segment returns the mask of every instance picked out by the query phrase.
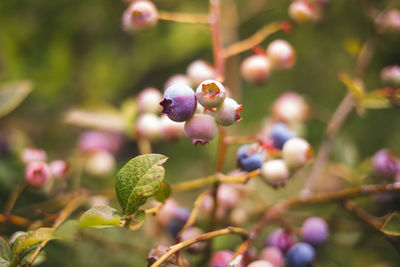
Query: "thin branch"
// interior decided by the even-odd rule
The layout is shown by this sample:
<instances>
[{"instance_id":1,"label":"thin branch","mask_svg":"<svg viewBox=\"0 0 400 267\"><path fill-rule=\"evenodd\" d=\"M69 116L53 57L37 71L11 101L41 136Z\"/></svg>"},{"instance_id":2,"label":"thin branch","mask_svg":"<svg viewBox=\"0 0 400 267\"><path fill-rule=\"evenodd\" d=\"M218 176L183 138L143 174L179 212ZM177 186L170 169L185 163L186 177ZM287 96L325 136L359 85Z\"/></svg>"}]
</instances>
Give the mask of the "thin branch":
<instances>
[{"instance_id":1,"label":"thin branch","mask_svg":"<svg viewBox=\"0 0 400 267\"><path fill-rule=\"evenodd\" d=\"M343 201L343 207L347 210L366 223L372 227L379 231L382 228L383 224L379 219L372 215L367 212L361 208L352 201L348 200L344 200L346 201Z\"/></svg>"},{"instance_id":2,"label":"thin branch","mask_svg":"<svg viewBox=\"0 0 400 267\"><path fill-rule=\"evenodd\" d=\"M217 162L216 169L216 173L220 173L222 171L225 159L227 147L227 145L225 141L226 135L226 131L224 127L223 126L219 126L219 138Z\"/></svg>"},{"instance_id":3,"label":"thin branch","mask_svg":"<svg viewBox=\"0 0 400 267\"><path fill-rule=\"evenodd\" d=\"M269 36L274 33L278 31L283 28L282 27L282 22L275 22L266 25L254 34L248 38L237 43L235 43L227 47L223 50L223 54L225 58L227 58L238 54L251 49L256 46L262 42ZM287 23L288 22L283 22L283 23Z\"/></svg>"},{"instance_id":4,"label":"thin branch","mask_svg":"<svg viewBox=\"0 0 400 267\"><path fill-rule=\"evenodd\" d=\"M193 244L201 241L208 240L215 237L228 234L238 234L247 237L248 234L247 231L241 228L235 227L228 227L226 228L220 229L212 232L206 233L196 237L187 240L174 245L170 247L169 248L168 252L166 253L161 257L154 263L150 266L152 267L156 267L161 266L162 263L166 261L169 257L182 249L183 249Z\"/></svg>"},{"instance_id":5,"label":"thin branch","mask_svg":"<svg viewBox=\"0 0 400 267\"><path fill-rule=\"evenodd\" d=\"M216 79L222 82L224 81L225 69L225 57L224 57L220 31L220 13L221 7L220 0L209 0L210 9L209 14L209 22L212 39L213 52L214 56L214 61L216 73Z\"/></svg>"},{"instance_id":6,"label":"thin branch","mask_svg":"<svg viewBox=\"0 0 400 267\"><path fill-rule=\"evenodd\" d=\"M246 144L251 142L255 142L257 141L257 137L255 136L226 136L224 141L226 142L224 143L228 145L233 144Z\"/></svg>"},{"instance_id":7,"label":"thin branch","mask_svg":"<svg viewBox=\"0 0 400 267\"><path fill-rule=\"evenodd\" d=\"M11 193L7 202L5 205L4 210L5 213L10 213L12 210L19 196L26 187L27 184L26 184L25 180L19 184Z\"/></svg>"},{"instance_id":8,"label":"thin branch","mask_svg":"<svg viewBox=\"0 0 400 267\"><path fill-rule=\"evenodd\" d=\"M151 153L152 149L151 146L151 142L146 138L141 138L141 137L137 139L137 142L140 155L147 154Z\"/></svg>"},{"instance_id":9,"label":"thin branch","mask_svg":"<svg viewBox=\"0 0 400 267\"><path fill-rule=\"evenodd\" d=\"M0 214L0 223L10 223L17 226L25 227L29 227L31 224L31 222L27 219L16 215L8 214Z\"/></svg>"},{"instance_id":10,"label":"thin branch","mask_svg":"<svg viewBox=\"0 0 400 267\"><path fill-rule=\"evenodd\" d=\"M209 19L207 15L203 14L192 14L182 13L163 11L159 11L159 17L157 17L161 20L178 22L182 23L203 24L209 24Z\"/></svg>"}]
</instances>

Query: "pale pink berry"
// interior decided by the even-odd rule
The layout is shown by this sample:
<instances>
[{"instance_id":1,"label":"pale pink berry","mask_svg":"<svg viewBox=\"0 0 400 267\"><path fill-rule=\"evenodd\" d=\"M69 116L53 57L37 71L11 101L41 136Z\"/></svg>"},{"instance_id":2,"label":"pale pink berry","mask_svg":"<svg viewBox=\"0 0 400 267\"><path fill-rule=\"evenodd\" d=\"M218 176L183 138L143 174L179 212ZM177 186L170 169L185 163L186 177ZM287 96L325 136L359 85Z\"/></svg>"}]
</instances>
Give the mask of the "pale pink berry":
<instances>
[{"instance_id":1,"label":"pale pink berry","mask_svg":"<svg viewBox=\"0 0 400 267\"><path fill-rule=\"evenodd\" d=\"M203 60L196 60L189 65L187 69L187 75L188 77L196 86L202 82L202 81L210 79L214 79L216 75L214 69L211 64Z\"/></svg>"},{"instance_id":2,"label":"pale pink berry","mask_svg":"<svg viewBox=\"0 0 400 267\"><path fill-rule=\"evenodd\" d=\"M111 173L114 169L115 165L115 160L114 155L107 151L99 151L92 153L87 160L86 165L86 170L91 174L97 176L107 175Z\"/></svg>"},{"instance_id":3,"label":"pale pink berry","mask_svg":"<svg viewBox=\"0 0 400 267\"><path fill-rule=\"evenodd\" d=\"M270 74L271 64L269 60L266 56L262 55L254 55L245 59L242 63L240 69L242 77L247 81L254 84L261 85L265 83L268 79Z\"/></svg>"},{"instance_id":4,"label":"pale pink berry","mask_svg":"<svg viewBox=\"0 0 400 267\"><path fill-rule=\"evenodd\" d=\"M179 208L179 206L177 202L174 199L170 198L171 199L166 200L160 211L159 211L155 217L156 221L160 224L164 226L167 226L170 221L175 217Z\"/></svg>"},{"instance_id":5,"label":"pale pink berry","mask_svg":"<svg viewBox=\"0 0 400 267\"><path fill-rule=\"evenodd\" d=\"M277 160L272 160L265 162L262 166L261 170L261 174L264 179L271 184L275 186L279 186L280 185L285 184L289 177L290 173L288 168L284 161L280 159L275 159Z\"/></svg>"},{"instance_id":6,"label":"pale pink berry","mask_svg":"<svg viewBox=\"0 0 400 267\"><path fill-rule=\"evenodd\" d=\"M390 32L400 32L400 10L396 9L390 9L390 10L382 12L381 14L376 17L375 22L377 26L378 30L378 31L383 33L387 31Z\"/></svg>"},{"instance_id":7,"label":"pale pink berry","mask_svg":"<svg viewBox=\"0 0 400 267\"><path fill-rule=\"evenodd\" d=\"M195 145L199 143L204 145L208 143L216 136L218 132L218 128L217 124L215 120L212 116L205 114L194 114L194 116L185 123L184 130L185 135L189 138L192 139L192 143Z\"/></svg>"},{"instance_id":8,"label":"pale pink berry","mask_svg":"<svg viewBox=\"0 0 400 267\"><path fill-rule=\"evenodd\" d=\"M271 263L265 260L257 260L252 262L248 265L246 266L249 267L274 267Z\"/></svg>"},{"instance_id":9,"label":"pale pink berry","mask_svg":"<svg viewBox=\"0 0 400 267\"><path fill-rule=\"evenodd\" d=\"M297 0L293 2L292 2L289 7L289 15L292 19L298 23L302 23L310 21L317 21L320 16L319 11L320 11L317 5L314 4L314 6L311 2L304 0Z\"/></svg>"},{"instance_id":10,"label":"pale pink berry","mask_svg":"<svg viewBox=\"0 0 400 267\"><path fill-rule=\"evenodd\" d=\"M51 177L51 171L49 167L45 162L39 161L35 161L28 163L28 164L25 171L25 177L28 184L31 185L35 187L39 187L45 184Z\"/></svg>"},{"instance_id":11,"label":"pale pink berry","mask_svg":"<svg viewBox=\"0 0 400 267\"><path fill-rule=\"evenodd\" d=\"M79 139L78 144L79 149L83 152L87 153L91 153L93 152L106 150L112 153L116 153L119 149L122 143L122 135L117 133L98 131L87 131L82 133Z\"/></svg>"},{"instance_id":12,"label":"pale pink berry","mask_svg":"<svg viewBox=\"0 0 400 267\"><path fill-rule=\"evenodd\" d=\"M295 137L290 139L283 145L282 154L283 159L289 168L298 168L303 166L309 161L311 157L312 149L308 142L304 139Z\"/></svg>"},{"instance_id":13,"label":"pale pink berry","mask_svg":"<svg viewBox=\"0 0 400 267\"><path fill-rule=\"evenodd\" d=\"M204 107L209 109L214 108L220 105L224 100L226 96L226 93L225 88L222 84L217 81L213 80L204 80L198 87L196 91L196 97L198 102Z\"/></svg>"},{"instance_id":14,"label":"pale pink berry","mask_svg":"<svg viewBox=\"0 0 400 267\"><path fill-rule=\"evenodd\" d=\"M54 178L61 178L66 176L68 172L69 168L68 163L63 160L53 160L49 165L51 172L51 173Z\"/></svg>"},{"instance_id":15,"label":"pale pink berry","mask_svg":"<svg viewBox=\"0 0 400 267\"><path fill-rule=\"evenodd\" d=\"M240 121L241 119L240 111L243 109L241 105L237 103L234 99L230 98L225 98L224 102L214 110L207 110L207 114L214 116L214 117L220 125L225 126L229 126L236 122Z\"/></svg>"},{"instance_id":16,"label":"pale pink berry","mask_svg":"<svg viewBox=\"0 0 400 267\"><path fill-rule=\"evenodd\" d=\"M163 97L163 96L161 92L155 88L147 88L143 90L138 94L137 101L139 112L146 113L160 113L161 111L161 106L158 104L162 101Z\"/></svg>"},{"instance_id":17,"label":"pale pink berry","mask_svg":"<svg viewBox=\"0 0 400 267\"><path fill-rule=\"evenodd\" d=\"M122 25L125 30L140 30L149 28L153 26L157 23L158 19L158 12L155 6L151 1L143 0L132 2L130 6L126 10L123 15L122 20Z\"/></svg>"},{"instance_id":18,"label":"pale pink berry","mask_svg":"<svg viewBox=\"0 0 400 267\"><path fill-rule=\"evenodd\" d=\"M21 158L24 163L27 164L34 161L46 161L47 157L47 153L44 150L36 148L28 147L30 148L26 148L22 151Z\"/></svg>"},{"instance_id":19,"label":"pale pink berry","mask_svg":"<svg viewBox=\"0 0 400 267\"><path fill-rule=\"evenodd\" d=\"M288 92L281 95L274 103L272 107L272 114L277 120L285 122L302 122L306 120L309 116L309 107L303 97L296 93L292 92Z\"/></svg>"},{"instance_id":20,"label":"pale pink berry","mask_svg":"<svg viewBox=\"0 0 400 267\"><path fill-rule=\"evenodd\" d=\"M260 253L260 258L269 262L275 267L284 267L284 256L282 252L279 248L272 246L271 246L264 248Z\"/></svg>"},{"instance_id":21,"label":"pale pink berry","mask_svg":"<svg viewBox=\"0 0 400 267\"><path fill-rule=\"evenodd\" d=\"M390 65L392 66L388 66L382 69L381 74L381 80L385 83L392 86L400 86L400 66L398 65Z\"/></svg>"},{"instance_id":22,"label":"pale pink berry","mask_svg":"<svg viewBox=\"0 0 400 267\"><path fill-rule=\"evenodd\" d=\"M190 87L192 82L190 80L186 75L182 74L177 74L172 76L166 81L166 82L164 86L164 90L165 90L169 87L175 84L177 84L186 85Z\"/></svg>"},{"instance_id":23,"label":"pale pink berry","mask_svg":"<svg viewBox=\"0 0 400 267\"><path fill-rule=\"evenodd\" d=\"M190 227L184 231L181 236L181 240L184 241L197 237L203 234L203 231L197 227ZM203 241L192 244L193 245L189 246L189 250L193 251L194 252L198 252L204 249L207 245L208 244Z\"/></svg>"},{"instance_id":24,"label":"pale pink berry","mask_svg":"<svg viewBox=\"0 0 400 267\"><path fill-rule=\"evenodd\" d=\"M284 40L279 39L270 43L267 48L266 52L267 56L270 60L273 68L280 70L284 70L292 68L296 62L296 54L293 48L288 42Z\"/></svg>"},{"instance_id":25,"label":"pale pink berry","mask_svg":"<svg viewBox=\"0 0 400 267\"><path fill-rule=\"evenodd\" d=\"M218 201L218 205L220 205L229 209L231 209L238 205L238 204L240 200L240 195L238 191L230 185L226 184L221 184L218 188L217 197Z\"/></svg>"},{"instance_id":26,"label":"pale pink berry","mask_svg":"<svg viewBox=\"0 0 400 267\"><path fill-rule=\"evenodd\" d=\"M173 121L167 117L168 116L163 115L160 120L160 124L161 130L160 128L161 137L166 140L173 141L173 140L177 140L183 137L184 133L184 122L177 122Z\"/></svg>"},{"instance_id":27,"label":"pale pink berry","mask_svg":"<svg viewBox=\"0 0 400 267\"><path fill-rule=\"evenodd\" d=\"M159 117L154 114L150 113L146 113L139 116L136 122L136 131L139 137L141 138L145 138L154 141L152 140L156 140L160 137L161 127L161 122Z\"/></svg>"}]
</instances>

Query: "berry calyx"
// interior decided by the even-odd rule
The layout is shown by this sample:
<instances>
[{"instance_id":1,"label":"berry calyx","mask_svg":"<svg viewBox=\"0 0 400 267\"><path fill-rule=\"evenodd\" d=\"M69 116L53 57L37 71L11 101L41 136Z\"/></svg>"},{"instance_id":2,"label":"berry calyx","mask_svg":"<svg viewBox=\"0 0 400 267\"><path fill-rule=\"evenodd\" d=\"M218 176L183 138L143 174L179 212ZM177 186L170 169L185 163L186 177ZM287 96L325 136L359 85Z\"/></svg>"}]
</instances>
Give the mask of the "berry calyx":
<instances>
[{"instance_id":1,"label":"berry calyx","mask_svg":"<svg viewBox=\"0 0 400 267\"><path fill-rule=\"evenodd\" d=\"M213 80L206 80L201 83L198 87L196 91L196 97L199 103L206 108L211 109L216 107L220 105L224 100L226 96L226 94L225 89L223 85L217 81Z\"/></svg>"}]
</instances>

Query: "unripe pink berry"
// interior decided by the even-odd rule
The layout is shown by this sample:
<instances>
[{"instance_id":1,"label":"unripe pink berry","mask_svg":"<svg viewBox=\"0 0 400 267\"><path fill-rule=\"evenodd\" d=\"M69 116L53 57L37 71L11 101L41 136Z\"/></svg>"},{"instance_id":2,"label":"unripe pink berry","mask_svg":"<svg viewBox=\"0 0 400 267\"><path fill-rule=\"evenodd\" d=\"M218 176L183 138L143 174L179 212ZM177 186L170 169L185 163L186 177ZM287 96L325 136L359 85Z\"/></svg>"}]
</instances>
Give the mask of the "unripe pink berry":
<instances>
[{"instance_id":1,"label":"unripe pink berry","mask_svg":"<svg viewBox=\"0 0 400 267\"><path fill-rule=\"evenodd\" d=\"M295 137L288 140L284 145L282 151L282 155L283 159L289 168L298 168L303 166L309 161L311 157L312 149L308 142L304 139Z\"/></svg>"},{"instance_id":2,"label":"unripe pink berry","mask_svg":"<svg viewBox=\"0 0 400 267\"><path fill-rule=\"evenodd\" d=\"M274 267L271 263L265 260L257 260L252 262L248 265L246 266L249 267Z\"/></svg>"},{"instance_id":3,"label":"unripe pink berry","mask_svg":"<svg viewBox=\"0 0 400 267\"><path fill-rule=\"evenodd\" d=\"M265 83L267 81L270 74L271 64L269 60L266 56L262 55L254 55L245 59L242 63L240 69L242 77L247 81L254 84L261 85Z\"/></svg>"},{"instance_id":4,"label":"unripe pink berry","mask_svg":"<svg viewBox=\"0 0 400 267\"><path fill-rule=\"evenodd\" d=\"M69 168L68 163L63 160L53 160L49 165L51 172L51 173L54 178L61 178L66 176L68 172Z\"/></svg>"},{"instance_id":5,"label":"unripe pink berry","mask_svg":"<svg viewBox=\"0 0 400 267\"><path fill-rule=\"evenodd\" d=\"M269 236L267 240L267 245L269 246L273 246L279 248L282 252L286 251L296 243L296 237L291 233L283 229L280 229L273 231Z\"/></svg>"},{"instance_id":6,"label":"unripe pink berry","mask_svg":"<svg viewBox=\"0 0 400 267\"><path fill-rule=\"evenodd\" d=\"M274 117L278 120L285 122L303 122L308 118L309 114L309 107L303 97L296 93L292 92L288 92L281 95L274 103L272 109L272 113Z\"/></svg>"},{"instance_id":7,"label":"unripe pink berry","mask_svg":"<svg viewBox=\"0 0 400 267\"><path fill-rule=\"evenodd\" d=\"M230 185L226 184L221 184L218 188L217 197L218 200L218 204L228 209L235 208L233 207L237 206L240 200L240 195L238 191Z\"/></svg>"},{"instance_id":8,"label":"unripe pink berry","mask_svg":"<svg viewBox=\"0 0 400 267\"><path fill-rule=\"evenodd\" d=\"M377 16L375 20L375 23L377 27L379 32L383 33L387 31L392 32L400 32L400 11L396 9L391 9L387 11L384 11Z\"/></svg>"},{"instance_id":9,"label":"unripe pink berry","mask_svg":"<svg viewBox=\"0 0 400 267\"><path fill-rule=\"evenodd\" d=\"M190 227L184 231L181 236L181 240L184 241L197 237L203 234L203 231L197 227ZM204 249L207 245L204 241L200 241L202 242L198 242L193 244L188 248L193 252L198 252Z\"/></svg>"},{"instance_id":10,"label":"unripe pink berry","mask_svg":"<svg viewBox=\"0 0 400 267\"><path fill-rule=\"evenodd\" d=\"M149 28L153 26L157 23L158 19L158 12L155 6L151 1L143 0L132 2L130 6L126 10L123 15L122 20L122 25L125 30L140 30Z\"/></svg>"},{"instance_id":11,"label":"unripe pink berry","mask_svg":"<svg viewBox=\"0 0 400 267\"><path fill-rule=\"evenodd\" d=\"M272 185L277 186L284 184L285 184L289 177L290 173L284 161L279 159L275 159L277 160L271 160L266 162L262 165L261 172L262 177L268 182Z\"/></svg>"},{"instance_id":12,"label":"unripe pink berry","mask_svg":"<svg viewBox=\"0 0 400 267\"><path fill-rule=\"evenodd\" d=\"M160 128L161 133L161 137L166 140L172 141L173 140L177 140L183 137L184 131L184 122L177 122L173 121L167 117L168 116L163 115L160 120L160 124L161 130Z\"/></svg>"},{"instance_id":13,"label":"unripe pink berry","mask_svg":"<svg viewBox=\"0 0 400 267\"><path fill-rule=\"evenodd\" d=\"M31 162L38 161L46 161L47 157L47 154L44 150L36 148L28 147L30 148L26 148L22 151L21 158L24 163L27 164Z\"/></svg>"},{"instance_id":14,"label":"unripe pink berry","mask_svg":"<svg viewBox=\"0 0 400 267\"><path fill-rule=\"evenodd\" d=\"M156 214L155 218L158 223L165 227L166 227L171 220L175 217L179 207L178 203L173 199L172 198L168 198L170 199L166 200L160 211Z\"/></svg>"},{"instance_id":15,"label":"unripe pink berry","mask_svg":"<svg viewBox=\"0 0 400 267\"><path fill-rule=\"evenodd\" d=\"M150 113L146 113L139 116L136 122L136 131L139 137L141 138L145 138L154 141L152 140L157 140L160 136L161 128L160 119L157 115Z\"/></svg>"},{"instance_id":16,"label":"unripe pink berry","mask_svg":"<svg viewBox=\"0 0 400 267\"><path fill-rule=\"evenodd\" d=\"M272 246L271 246L263 249L260 253L260 258L269 262L275 267L284 267L284 257L282 252L279 248Z\"/></svg>"},{"instance_id":17,"label":"unripe pink berry","mask_svg":"<svg viewBox=\"0 0 400 267\"><path fill-rule=\"evenodd\" d=\"M158 245L151 249L146 259L147 260L149 264L148 266L152 265L155 262L160 259L163 255L169 251L169 247L167 246L162 245ZM161 264L161 267L178 267L178 258L176 254L173 254Z\"/></svg>"},{"instance_id":18,"label":"unripe pink berry","mask_svg":"<svg viewBox=\"0 0 400 267\"><path fill-rule=\"evenodd\" d=\"M119 134L110 132L94 131L87 131L82 133L79 139L78 144L80 150L86 153L90 153L98 151L102 151L104 150L109 152L114 153L118 151L121 145L122 141L122 136Z\"/></svg>"},{"instance_id":19,"label":"unripe pink berry","mask_svg":"<svg viewBox=\"0 0 400 267\"><path fill-rule=\"evenodd\" d=\"M185 75L181 74L178 74L171 76L166 82L164 86L164 90L165 90L169 87L175 84L181 84L189 86L191 86L191 82L192 83L189 78Z\"/></svg>"},{"instance_id":20,"label":"unripe pink berry","mask_svg":"<svg viewBox=\"0 0 400 267\"><path fill-rule=\"evenodd\" d=\"M382 69L381 74L381 80L385 83L392 86L400 86L400 66L398 65L390 65L392 66L388 66Z\"/></svg>"},{"instance_id":21,"label":"unripe pink berry","mask_svg":"<svg viewBox=\"0 0 400 267\"><path fill-rule=\"evenodd\" d=\"M292 2L289 7L289 15L292 19L298 23L302 23L310 21L317 21L319 17L318 11L318 6L313 4L308 1L302 0L297 0L293 2Z\"/></svg>"},{"instance_id":22,"label":"unripe pink berry","mask_svg":"<svg viewBox=\"0 0 400 267\"><path fill-rule=\"evenodd\" d=\"M187 71L187 75L190 80L197 86L199 84L203 81L210 79L214 79L216 75L214 69L211 64L203 60L197 60L195 61L194 61L188 66Z\"/></svg>"},{"instance_id":23,"label":"unripe pink berry","mask_svg":"<svg viewBox=\"0 0 400 267\"><path fill-rule=\"evenodd\" d=\"M93 175L100 176L109 174L114 170L115 164L115 160L114 155L107 151L98 151L93 153L92 153L87 160L86 165L86 169L89 173Z\"/></svg>"},{"instance_id":24,"label":"unripe pink berry","mask_svg":"<svg viewBox=\"0 0 400 267\"><path fill-rule=\"evenodd\" d=\"M215 120L212 116L205 114L196 114L185 123L184 130L186 136L191 139L193 144L207 144L216 136L218 132L218 128L217 124Z\"/></svg>"},{"instance_id":25,"label":"unripe pink berry","mask_svg":"<svg viewBox=\"0 0 400 267\"><path fill-rule=\"evenodd\" d=\"M267 48L266 52L267 56L270 60L273 68L280 70L284 70L292 68L293 66L296 62L296 54L294 50L290 44L287 41L279 39L270 43Z\"/></svg>"},{"instance_id":26,"label":"unripe pink berry","mask_svg":"<svg viewBox=\"0 0 400 267\"><path fill-rule=\"evenodd\" d=\"M143 90L138 94L137 101L139 112L146 113L160 113L161 111L161 106L158 104L162 101L163 97L163 96L160 91L154 88L147 88Z\"/></svg>"},{"instance_id":27,"label":"unripe pink berry","mask_svg":"<svg viewBox=\"0 0 400 267\"><path fill-rule=\"evenodd\" d=\"M35 187L39 187L45 184L51 177L51 171L49 167L45 162L39 161L35 161L28 163L28 164L25 171L25 177L28 184L31 185Z\"/></svg>"},{"instance_id":28,"label":"unripe pink berry","mask_svg":"<svg viewBox=\"0 0 400 267\"><path fill-rule=\"evenodd\" d=\"M242 225L247 222L249 216L245 210L243 208L237 207L232 210L230 214L230 222L234 224L232 225Z\"/></svg>"},{"instance_id":29,"label":"unripe pink berry","mask_svg":"<svg viewBox=\"0 0 400 267\"><path fill-rule=\"evenodd\" d=\"M243 109L242 106L237 103L234 99L230 98L225 98L224 102L219 106L217 107L215 111L211 110L207 110L207 114L214 116L214 117L220 125L225 126L229 126L236 122L241 120L240 111Z\"/></svg>"},{"instance_id":30,"label":"unripe pink berry","mask_svg":"<svg viewBox=\"0 0 400 267\"><path fill-rule=\"evenodd\" d=\"M214 254L211 260L210 267L224 267L228 266L229 262L230 262L234 255L234 252L227 250L222 250L215 253ZM242 266L243 266L242 262L241 265Z\"/></svg>"},{"instance_id":31,"label":"unripe pink berry","mask_svg":"<svg viewBox=\"0 0 400 267\"><path fill-rule=\"evenodd\" d=\"M224 101L226 94L225 89L223 85L217 81L213 80L205 80L199 85L196 91L196 97L198 102L204 107L209 109L214 108L218 106Z\"/></svg>"}]
</instances>

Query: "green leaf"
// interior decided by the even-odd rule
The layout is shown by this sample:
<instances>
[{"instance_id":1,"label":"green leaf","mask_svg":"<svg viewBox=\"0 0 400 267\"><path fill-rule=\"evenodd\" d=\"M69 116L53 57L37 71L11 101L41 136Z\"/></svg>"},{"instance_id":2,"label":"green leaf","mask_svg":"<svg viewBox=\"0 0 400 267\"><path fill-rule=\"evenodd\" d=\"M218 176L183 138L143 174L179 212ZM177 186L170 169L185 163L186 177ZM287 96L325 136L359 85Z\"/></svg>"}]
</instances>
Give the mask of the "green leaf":
<instances>
[{"instance_id":1,"label":"green leaf","mask_svg":"<svg viewBox=\"0 0 400 267\"><path fill-rule=\"evenodd\" d=\"M381 229L381 231L387 235L394 237L400 237L400 214L396 212L392 214L391 214L384 224Z\"/></svg>"},{"instance_id":2,"label":"green leaf","mask_svg":"<svg viewBox=\"0 0 400 267\"><path fill-rule=\"evenodd\" d=\"M13 254L7 242L1 237L0 238L0 267L6 267L10 266L13 258Z\"/></svg>"},{"instance_id":3,"label":"green leaf","mask_svg":"<svg viewBox=\"0 0 400 267\"><path fill-rule=\"evenodd\" d=\"M352 92L357 99L361 99L363 97L364 93L364 89L363 84L359 81L353 79L348 75L345 73L340 73L339 75L339 79L347 88L350 92Z\"/></svg>"},{"instance_id":4,"label":"green leaf","mask_svg":"<svg viewBox=\"0 0 400 267\"><path fill-rule=\"evenodd\" d=\"M364 108L369 109L382 109L389 108L393 107L388 97L385 96L382 90L377 90L372 92L371 92L366 95L362 98L361 104Z\"/></svg>"},{"instance_id":5,"label":"green leaf","mask_svg":"<svg viewBox=\"0 0 400 267\"><path fill-rule=\"evenodd\" d=\"M135 213L141 205L143 205L149 197L153 196L160 188L165 175L165 171L163 165L168 158L166 156L159 154L147 154L139 156L132 159L117 173L115 185L118 201L125 215L129 215Z\"/></svg>"},{"instance_id":6,"label":"green leaf","mask_svg":"<svg viewBox=\"0 0 400 267\"><path fill-rule=\"evenodd\" d=\"M130 230L138 230L144 223L146 216L145 212L142 210L138 210L134 215L131 222L130 223Z\"/></svg>"},{"instance_id":7,"label":"green leaf","mask_svg":"<svg viewBox=\"0 0 400 267\"><path fill-rule=\"evenodd\" d=\"M62 240L67 241L73 241L75 238L76 234L78 230L78 221L76 220L68 220L62 224L55 230L54 231L54 236Z\"/></svg>"},{"instance_id":8,"label":"green leaf","mask_svg":"<svg viewBox=\"0 0 400 267\"><path fill-rule=\"evenodd\" d=\"M27 232L27 233L23 235L18 237L15 241L12 246L12 250L15 254L19 254L20 253L25 249L31 246L32 245L39 243L45 240L49 240L57 238L53 235L53 228L41 227L43 228L39 228L36 230Z\"/></svg>"},{"instance_id":9,"label":"green leaf","mask_svg":"<svg viewBox=\"0 0 400 267\"><path fill-rule=\"evenodd\" d=\"M27 96L33 89L33 83L29 81L16 81L18 82L13 82L1 85L0 90L0 118L6 115L12 111L19 106L19 105Z\"/></svg>"},{"instance_id":10,"label":"green leaf","mask_svg":"<svg viewBox=\"0 0 400 267\"><path fill-rule=\"evenodd\" d=\"M120 213L115 209L108 206L97 206L92 208L87 211L80 217L79 222L79 227L84 228L103 228L116 226L120 226L121 217Z\"/></svg>"},{"instance_id":11,"label":"green leaf","mask_svg":"<svg viewBox=\"0 0 400 267\"><path fill-rule=\"evenodd\" d=\"M160 188L156 193L154 196L154 199L160 202L163 202L168 199L171 194L171 189L170 185L166 183L162 183Z\"/></svg>"}]
</instances>

